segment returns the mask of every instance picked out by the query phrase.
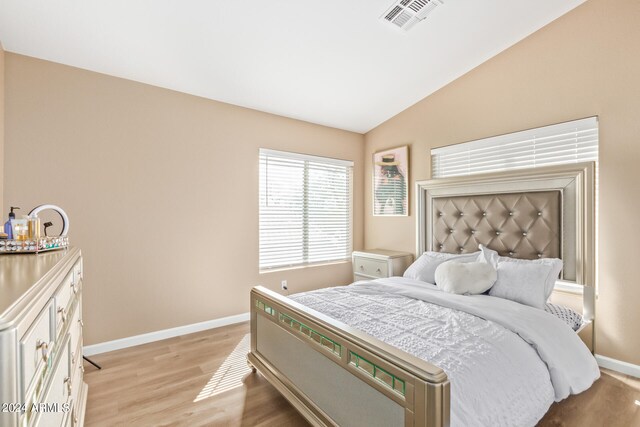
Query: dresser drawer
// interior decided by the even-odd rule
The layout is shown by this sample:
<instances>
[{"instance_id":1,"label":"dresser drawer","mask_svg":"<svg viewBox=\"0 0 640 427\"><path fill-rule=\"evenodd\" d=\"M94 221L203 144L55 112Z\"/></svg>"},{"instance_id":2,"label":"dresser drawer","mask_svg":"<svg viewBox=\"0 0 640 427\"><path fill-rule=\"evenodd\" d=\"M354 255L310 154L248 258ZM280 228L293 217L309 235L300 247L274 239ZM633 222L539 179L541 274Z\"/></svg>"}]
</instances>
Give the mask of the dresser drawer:
<instances>
[{"instance_id":1,"label":"dresser drawer","mask_svg":"<svg viewBox=\"0 0 640 427\"><path fill-rule=\"evenodd\" d=\"M74 278L74 282L76 285L82 280L83 276L83 261L84 260L80 259L74 264L73 270Z\"/></svg>"},{"instance_id":2,"label":"dresser drawer","mask_svg":"<svg viewBox=\"0 0 640 427\"><path fill-rule=\"evenodd\" d=\"M82 331L81 310L81 306L79 302L76 307L72 317L70 321L69 332L70 338L71 360L72 365L79 359L81 359L82 345Z\"/></svg>"},{"instance_id":3,"label":"dresser drawer","mask_svg":"<svg viewBox=\"0 0 640 427\"><path fill-rule=\"evenodd\" d=\"M30 394L35 386L41 378L49 362L49 357L53 349L55 339L51 334L52 329L51 325L53 302L51 299L45 306L20 341L20 357L22 394L23 398Z\"/></svg>"},{"instance_id":4,"label":"dresser drawer","mask_svg":"<svg viewBox=\"0 0 640 427\"><path fill-rule=\"evenodd\" d=\"M75 426L78 422L77 417L80 401L80 395L83 385L83 370L82 361L73 366L70 376L72 377L71 384L71 404L73 413L71 414L74 419L73 419L71 424Z\"/></svg>"},{"instance_id":5,"label":"dresser drawer","mask_svg":"<svg viewBox=\"0 0 640 427\"><path fill-rule=\"evenodd\" d=\"M363 275L367 276L380 278L384 277L388 277L388 263L384 260L380 260L363 258L355 256L353 261L354 263L354 273L359 275Z\"/></svg>"},{"instance_id":6,"label":"dresser drawer","mask_svg":"<svg viewBox=\"0 0 640 427\"><path fill-rule=\"evenodd\" d=\"M81 360L76 369L76 378L73 383L74 384L72 396L72 406L68 423L67 426L75 427L84 425L84 415L87 397L87 386L84 382L84 368Z\"/></svg>"},{"instance_id":7,"label":"dresser drawer","mask_svg":"<svg viewBox=\"0 0 640 427\"><path fill-rule=\"evenodd\" d=\"M73 305L78 289L74 280L74 275L72 270L65 278L54 294L55 308L55 326L56 336L59 336L63 330L69 319L70 311Z\"/></svg>"},{"instance_id":8,"label":"dresser drawer","mask_svg":"<svg viewBox=\"0 0 640 427\"><path fill-rule=\"evenodd\" d=\"M67 413L71 411L70 398L72 390L69 360L69 338L67 334L59 351L59 355L51 376L51 380L48 385L48 389L39 403L46 404L51 409L46 411L30 414L30 418L34 418L38 426L48 426L55 427L62 426Z\"/></svg>"}]
</instances>

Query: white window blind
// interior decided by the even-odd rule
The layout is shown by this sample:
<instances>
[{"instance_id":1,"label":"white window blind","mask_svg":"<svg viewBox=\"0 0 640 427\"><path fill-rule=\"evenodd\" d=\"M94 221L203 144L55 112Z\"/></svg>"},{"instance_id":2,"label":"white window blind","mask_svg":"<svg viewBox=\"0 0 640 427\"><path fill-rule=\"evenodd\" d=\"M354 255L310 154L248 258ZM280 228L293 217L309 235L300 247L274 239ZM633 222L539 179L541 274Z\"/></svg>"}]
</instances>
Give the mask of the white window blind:
<instances>
[{"instance_id":1,"label":"white window blind","mask_svg":"<svg viewBox=\"0 0 640 427\"><path fill-rule=\"evenodd\" d=\"M587 161L598 161L598 123L597 116L579 120L463 143L431 150L432 166L432 178L438 178L508 170Z\"/></svg>"},{"instance_id":2,"label":"white window blind","mask_svg":"<svg viewBox=\"0 0 640 427\"><path fill-rule=\"evenodd\" d=\"M309 264L350 258L352 249L352 176L353 162L341 160L270 150L261 149L259 159L259 270Z\"/></svg>"}]
</instances>

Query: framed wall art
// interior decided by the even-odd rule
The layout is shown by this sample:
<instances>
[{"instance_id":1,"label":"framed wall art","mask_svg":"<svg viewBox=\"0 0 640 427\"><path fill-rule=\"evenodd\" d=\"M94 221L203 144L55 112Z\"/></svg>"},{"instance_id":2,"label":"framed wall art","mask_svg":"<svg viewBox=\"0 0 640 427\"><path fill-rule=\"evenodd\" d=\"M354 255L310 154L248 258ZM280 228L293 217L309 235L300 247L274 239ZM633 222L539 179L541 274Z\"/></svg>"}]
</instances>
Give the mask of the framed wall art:
<instances>
[{"instance_id":1,"label":"framed wall art","mask_svg":"<svg viewBox=\"0 0 640 427\"><path fill-rule=\"evenodd\" d=\"M407 145L378 152L373 154L373 216L407 216L409 203L408 196L409 160L409 150Z\"/></svg>"}]
</instances>

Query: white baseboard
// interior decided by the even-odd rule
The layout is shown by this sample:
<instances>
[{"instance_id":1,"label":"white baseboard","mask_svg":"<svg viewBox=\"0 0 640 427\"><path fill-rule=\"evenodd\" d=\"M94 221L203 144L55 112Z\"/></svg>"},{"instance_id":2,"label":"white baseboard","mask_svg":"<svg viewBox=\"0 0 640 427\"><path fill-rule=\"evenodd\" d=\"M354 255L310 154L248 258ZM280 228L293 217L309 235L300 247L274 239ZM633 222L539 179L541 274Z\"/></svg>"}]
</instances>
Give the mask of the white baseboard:
<instances>
[{"instance_id":1,"label":"white baseboard","mask_svg":"<svg viewBox=\"0 0 640 427\"><path fill-rule=\"evenodd\" d=\"M600 367L612 370L632 376L640 378L640 365L636 365L604 356L599 355L595 355L597 362Z\"/></svg>"},{"instance_id":2,"label":"white baseboard","mask_svg":"<svg viewBox=\"0 0 640 427\"><path fill-rule=\"evenodd\" d=\"M250 320L250 313L242 313L242 314L215 319L198 323L152 332L111 341L85 346L83 347L84 355L89 356L153 342L169 338L224 326L239 323Z\"/></svg>"}]
</instances>

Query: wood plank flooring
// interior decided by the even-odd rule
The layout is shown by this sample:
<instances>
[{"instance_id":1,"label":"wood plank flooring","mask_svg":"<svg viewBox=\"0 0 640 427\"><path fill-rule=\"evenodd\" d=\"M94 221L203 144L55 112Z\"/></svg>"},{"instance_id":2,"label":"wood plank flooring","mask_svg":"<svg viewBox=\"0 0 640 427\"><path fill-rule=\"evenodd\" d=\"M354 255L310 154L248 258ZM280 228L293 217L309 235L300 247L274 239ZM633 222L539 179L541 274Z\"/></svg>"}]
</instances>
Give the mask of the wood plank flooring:
<instances>
[{"instance_id":1,"label":"wood plank flooring","mask_svg":"<svg viewBox=\"0 0 640 427\"><path fill-rule=\"evenodd\" d=\"M103 366L101 372L85 362L85 380L89 386L87 410L85 426L309 426L306 422L280 394L258 374L250 374L244 359L247 350L249 327L247 322L94 356L92 359ZM633 402L640 399L640 380L603 369L601 379L588 391L553 405L539 425L546 427L569 427L600 426L613 427L640 426L640 407Z\"/></svg>"}]
</instances>

